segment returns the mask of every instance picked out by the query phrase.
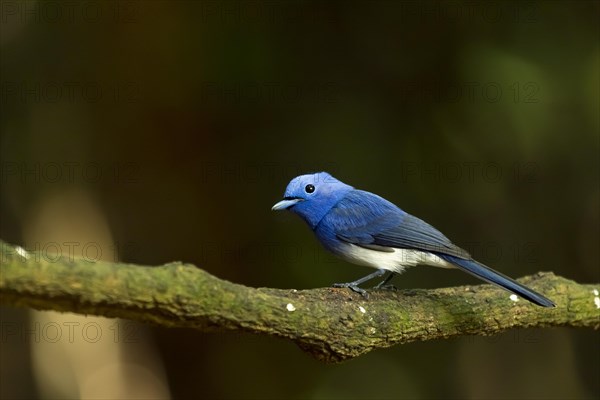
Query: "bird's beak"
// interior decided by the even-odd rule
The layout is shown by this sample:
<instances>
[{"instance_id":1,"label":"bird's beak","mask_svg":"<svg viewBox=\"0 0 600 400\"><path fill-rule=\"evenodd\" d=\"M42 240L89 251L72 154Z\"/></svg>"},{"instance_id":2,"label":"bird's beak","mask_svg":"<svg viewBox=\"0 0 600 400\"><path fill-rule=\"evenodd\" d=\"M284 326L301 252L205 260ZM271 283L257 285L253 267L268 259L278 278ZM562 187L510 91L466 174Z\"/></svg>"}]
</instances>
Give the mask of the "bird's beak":
<instances>
[{"instance_id":1,"label":"bird's beak","mask_svg":"<svg viewBox=\"0 0 600 400\"><path fill-rule=\"evenodd\" d=\"M304 200L305 199L299 198L285 198L274 205L273 205L272 209L273 211L282 210L286 209Z\"/></svg>"}]
</instances>

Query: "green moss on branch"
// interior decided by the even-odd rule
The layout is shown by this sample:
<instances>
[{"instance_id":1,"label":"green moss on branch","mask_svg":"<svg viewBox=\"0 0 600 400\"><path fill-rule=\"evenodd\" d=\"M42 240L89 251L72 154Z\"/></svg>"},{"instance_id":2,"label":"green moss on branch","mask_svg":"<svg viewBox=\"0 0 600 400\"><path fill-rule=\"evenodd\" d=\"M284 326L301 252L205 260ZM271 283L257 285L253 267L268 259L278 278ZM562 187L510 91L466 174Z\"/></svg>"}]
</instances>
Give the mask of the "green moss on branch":
<instances>
[{"instance_id":1,"label":"green moss on branch","mask_svg":"<svg viewBox=\"0 0 600 400\"><path fill-rule=\"evenodd\" d=\"M284 337L295 342L303 349L319 359L329 362L336 362L358 356L374 349L420 340L427 340L467 335L491 335L513 328L562 326L598 328L600 324L600 300L597 295L600 285L579 284L550 273L539 273L519 280L555 301L558 307L552 309L538 307L523 300L511 301L507 292L488 285L467 286L428 290L376 291L366 300L346 289L325 288L302 291L247 287L219 279L192 265L172 262L161 266L145 266L121 263L95 262L65 257L53 261L0 241L1 254L0 281L0 304L130 319L170 327L188 327L206 331L223 330L240 331Z\"/></svg>"}]
</instances>

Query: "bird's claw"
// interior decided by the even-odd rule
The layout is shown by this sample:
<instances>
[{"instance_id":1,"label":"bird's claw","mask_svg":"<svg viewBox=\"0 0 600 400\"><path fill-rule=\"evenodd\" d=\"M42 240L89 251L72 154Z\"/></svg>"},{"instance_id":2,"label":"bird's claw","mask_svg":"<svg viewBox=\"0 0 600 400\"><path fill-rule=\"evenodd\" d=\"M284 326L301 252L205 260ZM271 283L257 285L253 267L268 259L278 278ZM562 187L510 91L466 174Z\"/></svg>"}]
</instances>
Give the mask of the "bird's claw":
<instances>
[{"instance_id":1,"label":"bird's claw","mask_svg":"<svg viewBox=\"0 0 600 400\"><path fill-rule=\"evenodd\" d=\"M352 283L335 283L331 286L337 288L348 288L364 297L367 300L369 296L366 290L361 288L356 285Z\"/></svg>"},{"instance_id":2,"label":"bird's claw","mask_svg":"<svg viewBox=\"0 0 600 400\"><path fill-rule=\"evenodd\" d=\"M392 284L384 284L384 282L381 282L381 283L373 287L373 289L378 290L388 290L395 291L399 289Z\"/></svg>"}]
</instances>

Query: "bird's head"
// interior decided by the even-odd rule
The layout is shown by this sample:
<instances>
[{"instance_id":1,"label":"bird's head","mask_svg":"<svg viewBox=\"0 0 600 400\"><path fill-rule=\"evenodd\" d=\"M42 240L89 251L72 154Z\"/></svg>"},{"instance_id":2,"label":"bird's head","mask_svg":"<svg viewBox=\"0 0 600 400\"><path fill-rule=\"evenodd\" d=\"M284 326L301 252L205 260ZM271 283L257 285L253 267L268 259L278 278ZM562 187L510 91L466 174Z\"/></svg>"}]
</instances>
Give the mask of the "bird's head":
<instances>
[{"instance_id":1,"label":"bird's head","mask_svg":"<svg viewBox=\"0 0 600 400\"><path fill-rule=\"evenodd\" d=\"M320 172L312 174L302 175L291 180L286 189L284 194L284 198L273 206L271 210L290 210L304 219L313 230L331 208L341 200L353 187L343 183L326 172Z\"/></svg>"}]
</instances>

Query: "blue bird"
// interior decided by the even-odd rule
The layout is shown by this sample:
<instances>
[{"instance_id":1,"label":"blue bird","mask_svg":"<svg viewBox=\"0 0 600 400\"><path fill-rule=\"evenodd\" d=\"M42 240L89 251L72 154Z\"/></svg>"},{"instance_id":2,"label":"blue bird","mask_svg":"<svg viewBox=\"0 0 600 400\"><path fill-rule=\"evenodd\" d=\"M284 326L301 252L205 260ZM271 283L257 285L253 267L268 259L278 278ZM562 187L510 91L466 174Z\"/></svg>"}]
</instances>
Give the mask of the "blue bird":
<instances>
[{"instance_id":1,"label":"blue bird","mask_svg":"<svg viewBox=\"0 0 600 400\"><path fill-rule=\"evenodd\" d=\"M439 231L425 222L409 214L385 199L372 193L356 189L338 180L326 172L297 176L290 181L284 194L284 198L273 206L271 210L288 210L300 216L308 225L325 248L348 262L374 268L378 270L354 282L334 284L333 287L346 287L366 297L368 293L358 285L391 272L374 288L381 288L396 274L402 273L408 266L427 265L445 268L458 268L488 282L499 286L526 299L535 304L546 307L556 307L552 301L508 277L474 260L467 252L455 245Z\"/></svg>"}]
</instances>

